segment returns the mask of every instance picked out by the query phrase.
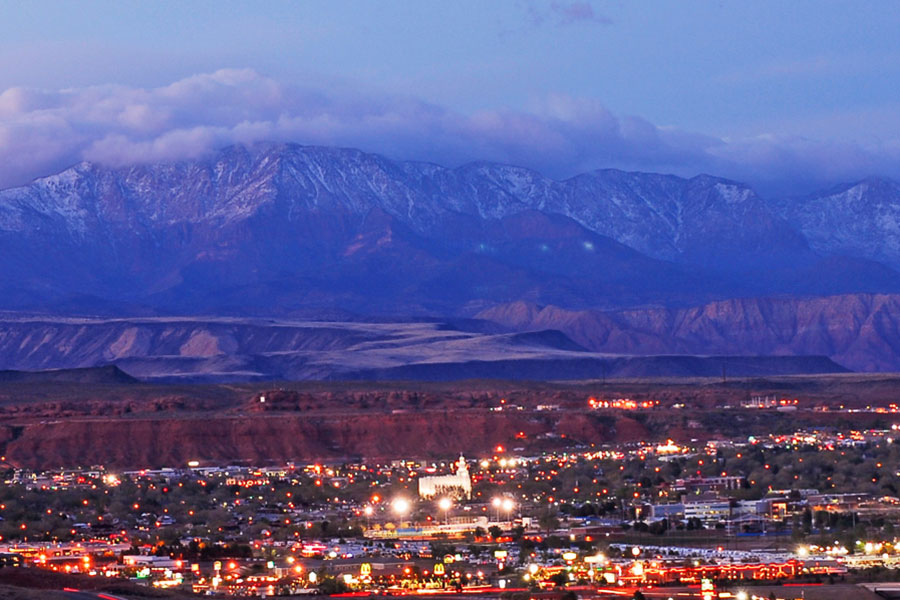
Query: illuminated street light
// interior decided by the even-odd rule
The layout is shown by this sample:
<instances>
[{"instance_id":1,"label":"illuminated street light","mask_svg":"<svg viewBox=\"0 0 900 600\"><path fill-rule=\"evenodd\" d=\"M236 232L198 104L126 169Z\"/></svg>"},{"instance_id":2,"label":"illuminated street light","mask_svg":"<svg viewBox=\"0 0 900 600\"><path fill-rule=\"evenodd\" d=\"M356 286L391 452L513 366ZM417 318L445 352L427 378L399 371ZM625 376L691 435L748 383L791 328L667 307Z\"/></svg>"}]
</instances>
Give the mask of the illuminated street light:
<instances>
[{"instance_id":1,"label":"illuminated street light","mask_svg":"<svg viewBox=\"0 0 900 600\"><path fill-rule=\"evenodd\" d=\"M448 523L448 512L452 506L452 500L447 497L443 497L438 501L438 505L440 509L444 512L445 523Z\"/></svg>"},{"instance_id":2,"label":"illuminated street light","mask_svg":"<svg viewBox=\"0 0 900 600\"><path fill-rule=\"evenodd\" d=\"M495 509L495 521L499 521L499 512L503 502L503 499L499 497L495 497L491 499L491 504Z\"/></svg>"},{"instance_id":3,"label":"illuminated street light","mask_svg":"<svg viewBox=\"0 0 900 600\"><path fill-rule=\"evenodd\" d=\"M504 498L501 503L503 511L504 511L506 516L506 520L508 521L510 516L511 511L515 508L515 502L510 498Z\"/></svg>"},{"instance_id":4,"label":"illuminated street light","mask_svg":"<svg viewBox=\"0 0 900 600\"><path fill-rule=\"evenodd\" d=\"M393 501L392 506L395 513L400 517L402 517L409 512L410 508L410 502L403 498L398 498Z\"/></svg>"},{"instance_id":5,"label":"illuminated street light","mask_svg":"<svg viewBox=\"0 0 900 600\"><path fill-rule=\"evenodd\" d=\"M743 591L738 591L735 596L736 600L748 600L748 596L747 592Z\"/></svg>"}]
</instances>

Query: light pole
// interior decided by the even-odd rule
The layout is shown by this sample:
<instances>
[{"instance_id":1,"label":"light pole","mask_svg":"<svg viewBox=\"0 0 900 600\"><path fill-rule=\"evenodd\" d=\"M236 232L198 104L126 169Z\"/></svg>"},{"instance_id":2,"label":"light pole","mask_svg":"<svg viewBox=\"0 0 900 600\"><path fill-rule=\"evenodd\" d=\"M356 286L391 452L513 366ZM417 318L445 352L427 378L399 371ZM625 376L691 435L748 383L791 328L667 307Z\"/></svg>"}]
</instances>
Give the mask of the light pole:
<instances>
[{"instance_id":1,"label":"light pole","mask_svg":"<svg viewBox=\"0 0 900 600\"><path fill-rule=\"evenodd\" d=\"M402 520L403 516L409 512L410 508L410 502L403 498L399 498L394 500L392 504L392 508L399 518L402 526Z\"/></svg>"},{"instance_id":2,"label":"light pole","mask_svg":"<svg viewBox=\"0 0 900 600\"><path fill-rule=\"evenodd\" d=\"M500 508L502 504L502 499L499 497L494 497L491 501L492 506L495 508L495 521L499 522L499 514Z\"/></svg>"},{"instance_id":3,"label":"light pole","mask_svg":"<svg viewBox=\"0 0 900 600\"><path fill-rule=\"evenodd\" d=\"M501 504L506 517L507 523L510 519L510 514L515 506L515 502L510 498L504 498Z\"/></svg>"},{"instance_id":4,"label":"light pole","mask_svg":"<svg viewBox=\"0 0 900 600\"><path fill-rule=\"evenodd\" d=\"M444 512L444 518L445 524L449 524L448 517L448 512L452 506L452 501L449 497L444 497L439 500L438 505L440 509Z\"/></svg>"}]
</instances>

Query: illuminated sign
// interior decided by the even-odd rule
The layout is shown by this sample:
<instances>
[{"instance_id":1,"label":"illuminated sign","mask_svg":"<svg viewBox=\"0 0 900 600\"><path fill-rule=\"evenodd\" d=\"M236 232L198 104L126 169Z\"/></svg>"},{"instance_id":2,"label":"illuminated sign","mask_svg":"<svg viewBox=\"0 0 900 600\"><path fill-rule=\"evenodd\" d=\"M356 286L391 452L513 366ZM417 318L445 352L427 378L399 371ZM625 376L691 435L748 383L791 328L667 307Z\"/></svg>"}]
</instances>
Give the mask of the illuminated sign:
<instances>
[{"instance_id":1,"label":"illuminated sign","mask_svg":"<svg viewBox=\"0 0 900 600\"><path fill-rule=\"evenodd\" d=\"M703 600L712 600L715 595L715 586L712 579L707 578L702 578L701 581L700 592L701 590L701 596Z\"/></svg>"}]
</instances>

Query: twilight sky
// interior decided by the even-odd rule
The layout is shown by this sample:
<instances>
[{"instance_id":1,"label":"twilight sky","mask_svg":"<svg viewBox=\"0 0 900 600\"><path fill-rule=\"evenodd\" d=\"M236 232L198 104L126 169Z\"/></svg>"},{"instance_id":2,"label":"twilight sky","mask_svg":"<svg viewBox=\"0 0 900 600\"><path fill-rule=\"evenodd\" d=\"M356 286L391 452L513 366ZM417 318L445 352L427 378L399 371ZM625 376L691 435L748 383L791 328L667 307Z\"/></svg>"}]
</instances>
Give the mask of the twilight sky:
<instances>
[{"instance_id":1,"label":"twilight sky","mask_svg":"<svg viewBox=\"0 0 900 600\"><path fill-rule=\"evenodd\" d=\"M462 1L361 1L255 2L155 1L65 2L0 2L0 186L17 185L85 159L114 164L195 157L227 144L265 139L358 147L401 159L431 160L451 167L477 158L520 164L559 178L602 166L692 175L703 172L749 181L765 194L797 193L877 173L900 179L900 13L895 2L765 1Z\"/></svg>"}]
</instances>

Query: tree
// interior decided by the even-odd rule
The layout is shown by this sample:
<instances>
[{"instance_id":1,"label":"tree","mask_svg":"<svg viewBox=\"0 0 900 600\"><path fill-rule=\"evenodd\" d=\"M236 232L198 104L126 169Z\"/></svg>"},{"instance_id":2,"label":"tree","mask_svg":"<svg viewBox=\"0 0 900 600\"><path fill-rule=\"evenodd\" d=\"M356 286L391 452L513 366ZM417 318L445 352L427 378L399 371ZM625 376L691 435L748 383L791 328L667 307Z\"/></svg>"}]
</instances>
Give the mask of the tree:
<instances>
[{"instance_id":1,"label":"tree","mask_svg":"<svg viewBox=\"0 0 900 600\"><path fill-rule=\"evenodd\" d=\"M500 537L502 535L503 531L499 526L495 525L491 525L488 529L488 533L489 533L491 537L495 539Z\"/></svg>"},{"instance_id":2,"label":"tree","mask_svg":"<svg viewBox=\"0 0 900 600\"><path fill-rule=\"evenodd\" d=\"M341 580L330 575L326 575L321 578L317 587L320 593L324 595L330 595L348 592L347 585Z\"/></svg>"},{"instance_id":3,"label":"tree","mask_svg":"<svg viewBox=\"0 0 900 600\"><path fill-rule=\"evenodd\" d=\"M807 507L803 510L802 521L802 527L804 534L810 534L812 530L813 516L812 511Z\"/></svg>"},{"instance_id":4,"label":"tree","mask_svg":"<svg viewBox=\"0 0 900 600\"><path fill-rule=\"evenodd\" d=\"M568 574L564 571L560 571L550 576L548 580L558 587L564 586L568 580Z\"/></svg>"},{"instance_id":5,"label":"tree","mask_svg":"<svg viewBox=\"0 0 900 600\"><path fill-rule=\"evenodd\" d=\"M558 528L559 526L559 520L556 514L556 512L548 509L541 514L538 519L538 523L545 532L549 532Z\"/></svg>"},{"instance_id":6,"label":"tree","mask_svg":"<svg viewBox=\"0 0 900 600\"><path fill-rule=\"evenodd\" d=\"M657 535L662 535L667 531L669 527L667 519L662 519L652 523L649 527L650 533Z\"/></svg>"}]
</instances>

